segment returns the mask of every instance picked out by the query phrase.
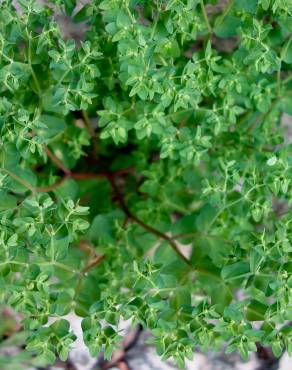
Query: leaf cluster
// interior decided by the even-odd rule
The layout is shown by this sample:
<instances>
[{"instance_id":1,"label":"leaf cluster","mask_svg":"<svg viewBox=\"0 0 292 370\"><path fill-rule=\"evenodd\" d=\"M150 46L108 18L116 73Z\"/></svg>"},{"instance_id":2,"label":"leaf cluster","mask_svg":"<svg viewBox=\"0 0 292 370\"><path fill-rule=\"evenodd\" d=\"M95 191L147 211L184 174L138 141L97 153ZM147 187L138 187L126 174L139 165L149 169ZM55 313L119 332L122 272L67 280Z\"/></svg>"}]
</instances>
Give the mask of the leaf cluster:
<instances>
[{"instance_id":1,"label":"leaf cluster","mask_svg":"<svg viewBox=\"0 0 292 370\"><path fill-rule=\"evenodd\" d=\"M27 349L37 353L42 362L54 362L57 354L64 361L76 338L64 316L73 310L83 318L82 326L85 342L94 357L102 350L108 360L121 341L120 322L128 318L151 331L158 353L165 359L172 357L181 368L197 347L206 350L226 346L228 352L239 351L244 358L260 343L271 347L277 357L285 350L292 354L292 246L291 198L292 192L292 152L281 122L282 114L291 114L292 5L290 0L230 0L226 6L215 0L95 0L80 5L74 0L51 0L45 5L35 0L19 0L17 9L11 0L2 0L0 4L0 278L0 301L11 306L23 315L22 325L28 334ZM55 14L61 12L76 23L84 23L87 29L84 41L63 38Z\"/></svg>"}]
</instances>

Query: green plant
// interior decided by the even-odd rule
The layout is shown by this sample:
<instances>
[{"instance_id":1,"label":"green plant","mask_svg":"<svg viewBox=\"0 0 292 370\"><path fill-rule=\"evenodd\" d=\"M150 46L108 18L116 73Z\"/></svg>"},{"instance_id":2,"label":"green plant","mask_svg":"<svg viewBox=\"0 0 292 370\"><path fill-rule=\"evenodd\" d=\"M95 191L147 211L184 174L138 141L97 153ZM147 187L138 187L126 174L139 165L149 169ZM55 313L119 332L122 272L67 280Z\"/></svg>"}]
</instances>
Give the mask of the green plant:
<instances>
[{"instance_id":1,"label":"green plant","mask_svg":"<svg viewBox=\"0 0 292 370\"><path fill-rule=\"evenodd\" d=\"M103 350L107 359L120 342L119 320L130 318L152 331L159 355L173 358L182 367L186 357L191 359L194 348L218 348L227 342L227 352L239 350L243 357L256 350L256 342L270 346L278 357L284 348L292 353L292 313L291 210L291 145L286 145L280 119L283 112L291 114L292 10L291 0L232 0L222 9L215 6L216 1L190 0L95 0L83 5L77 13L75 0L54 0L47 7L32 0L19 0L20 11L16 12L12 0L2 0L0 6L0 113L1 143L0 200L1 222L0 243L1 300L23 315L22 325L29 334L27 348L37 352L42 360L53 362L57 353L64 361L75 338L63 316L73 310L83 318L84 339L93 357ZM56 8L76 21L89 24L85 40L78 45L72 40L63 40L54 18ZM50 316L57 319L51 326L44 326ZM278 203L286 204L286 212L278 212Z\"/></svg>"}]
</instances>

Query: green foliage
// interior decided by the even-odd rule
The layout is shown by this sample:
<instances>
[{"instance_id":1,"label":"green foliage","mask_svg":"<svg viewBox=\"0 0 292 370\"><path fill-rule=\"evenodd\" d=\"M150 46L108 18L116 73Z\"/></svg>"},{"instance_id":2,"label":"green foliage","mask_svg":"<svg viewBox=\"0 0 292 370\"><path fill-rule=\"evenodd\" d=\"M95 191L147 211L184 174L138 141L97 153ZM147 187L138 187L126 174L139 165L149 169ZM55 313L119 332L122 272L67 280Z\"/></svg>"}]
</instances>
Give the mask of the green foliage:
<instances>
[{"instance_id":1,"label":"green foliage","mask_svg":"<svg viewBox=\"0 0 292 370\"><path fill-rule=\"evenodd\" d=\"M286 145L280 120L283 112L291 114L292 8L290 0L231 0L226 8L218 11L215 1L191 0L148 1L128 0L94 0L76 10L76 1L51 0L46 7L33 0L20 0L18 13L10 0L3 0L0 4L0 125L1 132L0 169L0 300L22 314L28 349L39 355L40 361L53 363L57 355L64 361L75 338L63 316L73 310L83 318L84 340L93 357L103 350L107 359L120 344L119 321L129 318L151 331L159 354L165 359L172 356L181 368L197 346L206 351L227 344L227 353L238 350L245 359L258 342L271 347L277 357L285 349L292 354L292 290L291 145ZM76 21L88 24L85 41L64 40L54 19L57 9ZM285 204L284 211L279 212L277 204ZM55 322L48 327L48 318L55 318Z\"/></svg>"}]
</instances>

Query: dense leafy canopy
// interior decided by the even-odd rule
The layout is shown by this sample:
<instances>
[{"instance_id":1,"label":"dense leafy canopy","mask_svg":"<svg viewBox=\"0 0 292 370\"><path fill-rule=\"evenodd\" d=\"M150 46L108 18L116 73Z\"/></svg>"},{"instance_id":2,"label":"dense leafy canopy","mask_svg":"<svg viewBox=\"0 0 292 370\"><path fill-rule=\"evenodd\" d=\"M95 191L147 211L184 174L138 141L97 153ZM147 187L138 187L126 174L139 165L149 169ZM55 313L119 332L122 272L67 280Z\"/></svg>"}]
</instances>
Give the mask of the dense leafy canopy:
<instances>
[{"instance_id":1,"label":"dense leafy canopy","mask_svg":"<svg viewBox=\"0 0 292 370\"><path fill-rule=\"evenodd\" d=\"M63 316L73 310L83 318L84 339L93 357L103 350L107 359L120 342L119 321L130 318L151 330L159 354L164 358L173 357L181 367L185 358L191 358L194 348L218 348L226 342L228 353L238 349L244 358L256 348L256 342L271 346L276 356L285 348L292 353L292 261L292 221L290 207L292 191L292 154L280 123L283 112L291 114L292 0L231 0L223 7L214 0L93 0L76 9L75 0L56 0L45 6L34 0L19 0L20 9L16 10L11 0L2 0L0 6L0 125L1 132L0 209L0 300L23 314L23 326L30 334L27 348L39 354L45 361L54 362L56 354L65 360L75 337ZM84 41L64 40L54 17L56 11L65 13L76 22L85 22L88 28ZM49 317L57 321L46 327Z\"/></svg>"}]
</instances>

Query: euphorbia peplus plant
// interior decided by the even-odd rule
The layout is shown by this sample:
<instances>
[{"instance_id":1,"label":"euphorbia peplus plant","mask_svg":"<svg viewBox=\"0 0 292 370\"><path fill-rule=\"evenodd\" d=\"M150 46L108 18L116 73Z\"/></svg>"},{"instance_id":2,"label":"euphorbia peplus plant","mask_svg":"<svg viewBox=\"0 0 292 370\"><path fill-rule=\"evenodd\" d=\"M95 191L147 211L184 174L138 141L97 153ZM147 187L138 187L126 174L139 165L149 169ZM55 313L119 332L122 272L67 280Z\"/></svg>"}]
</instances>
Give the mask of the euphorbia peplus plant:
<instances>
[{"instance_id":1,"label":"euphorbia peplus plant","mask_svg":"<svg viewBox=\"0 0 292 370\"><path fill-rule=\"evenodd\" d=\"M292 353L292 261L292 216L290 211L292 168L291 145L286 144L280 118L284 112L291 114L292 14L291 0L232 0L216 5L217 1L189 0L93 0L75 10L76 0L54 0L47 6L31 0L18 0L20 8L16 12L12 0L2 0L0 6L0 117L1 137L0 244L1 300L22 314L24 329L30 332L27 348L36 352L46 361L54 362L56 354L64 361L75 338L63 316L73 310L82 317L84 340L93 357L103 350L107 359L120 342L119 322L128 318L151 331L159 354L164 358L173 357L180 367L197 347L205 350L226 346L228 352L239 351L243 357L256 350L256 343L271 347L277 357L286 349ZM71 40L63 40L54 18L55 11L65 13L75 21L89 24L85 39L79 44ZM46 325L49 317L56 319L52 325ZM280 212L278 204L285 204Z\"/></svg>"}]
</instances>

